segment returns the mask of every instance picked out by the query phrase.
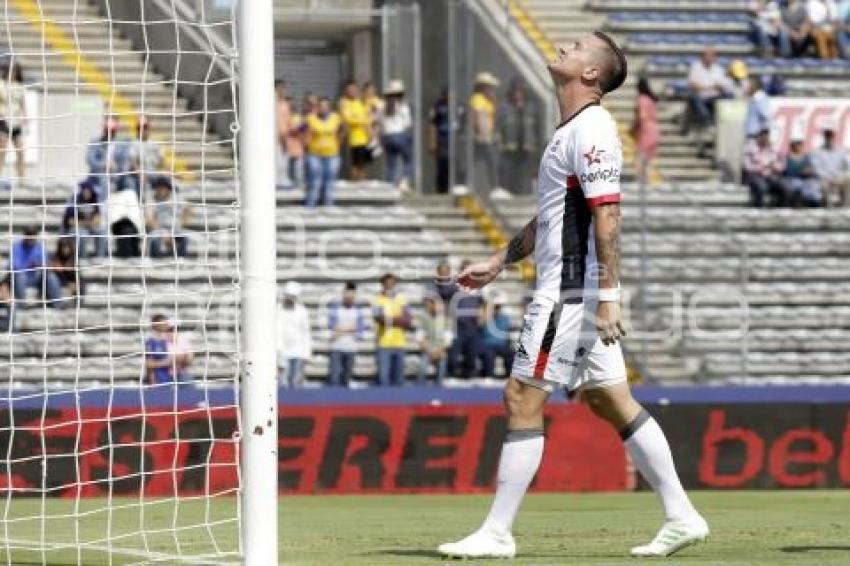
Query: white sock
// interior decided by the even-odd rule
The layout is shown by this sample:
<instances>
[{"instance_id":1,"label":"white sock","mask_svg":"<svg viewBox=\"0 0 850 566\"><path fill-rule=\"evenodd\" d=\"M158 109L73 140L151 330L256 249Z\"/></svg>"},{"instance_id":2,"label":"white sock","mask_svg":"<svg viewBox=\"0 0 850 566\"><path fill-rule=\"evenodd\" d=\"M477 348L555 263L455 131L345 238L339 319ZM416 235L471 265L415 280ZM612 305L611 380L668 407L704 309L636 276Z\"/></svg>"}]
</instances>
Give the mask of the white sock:
<instances>
[{"instance_id":1,"label":"white sock","mask_svg":"<svg viewBox=\"0 0 850 566\"><path fill-rule=\"evenodd\" d=\"M698 515L682 486L676 471L669 445L658 423L643 409L635 419L620 432L621 436L632 459L637 468L659 497L668 521L688 521Z\"/></svg>"},{"instance_id":2,"label":"white sock","mask_svg":"<svg viewBox=\"0 0 850 566\"><path fill-rule=\"evenodd\" d=\"M508 431L502 449L497 475L497 490L489 513L482 527L500 534L510 533L514 520L527 489L539 467L542 457L544 445L543 429L520 429Z\"/></svg>"}]
</instances>

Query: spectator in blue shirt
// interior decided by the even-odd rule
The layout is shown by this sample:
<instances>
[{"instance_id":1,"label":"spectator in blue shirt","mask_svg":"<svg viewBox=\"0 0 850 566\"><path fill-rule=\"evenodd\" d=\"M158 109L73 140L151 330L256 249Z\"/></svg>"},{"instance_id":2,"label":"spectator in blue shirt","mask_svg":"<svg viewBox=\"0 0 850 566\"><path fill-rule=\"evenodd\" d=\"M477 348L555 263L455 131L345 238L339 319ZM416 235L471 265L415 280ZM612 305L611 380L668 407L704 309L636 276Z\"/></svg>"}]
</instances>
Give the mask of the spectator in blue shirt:
<instances>
[{"instance_id":1,"label":"spectator in blue shirt","mask_svg":"<svg viewBox=\"0 0 850 566\"><path fill-rule=\"evenodd\" d=\"M511 321L508 315L503 312L505 300L503 296L496 295L491 302L485 303L482 309L482 321L480 351L480 356L482 364L482 376L487 377L495 377L495 362L497 358L502 357L506 377L510 375L513 359L513 352L510 339Z\"/></svg>"},{"instance_id":2,"label":"spectator in blue shirt","mask_svg":"<svg viewBox=\"0 0 850 566\"><path fill-rule=\"evenodd\" d=\"M86 154L86 161L89 168L90 180L99 186L102 194L107 194L110 189L121 190L125 188L126 178L129 174L130 164L129 153L130 145L128 141L119 135L120 123L118 116L107 116L105 120L102 133L90 142Z\"/></svg>"},{"instance_id":3,"label":"spectator in blue shirt","mask_svg":"<svg viewBox=\"0 0 850 566\"><path fill-rule=\"evenodd\" d=\"M15 301L21 301L25 299L27 287L34 287L40 290L42 298L47 297L49 306L58 308L61 297L61 285L57 275L50 270L45 244L38 237L38 232L34 227L29 227L24 230L23 237L13 243L9 262L12 275L12 285Z\"/></svg>"},{"instance_id":4,"label":"spectator in blue shirt","mask_svg":"<svg viewBox=\"0 0 850 566\"><path fill-rule=\"evenodd\" d=\"M454 341L450 349L449 360L449 373L455 376L470 380L476 373L476 369L479 352L481 332L480 327L480 319L483 300L480 291L476 290L468 293L456 288L456 284L452 283L456 290L451 296L448 306L448 310L454 321ZM468 260L464 260L460 267L460 272L472 263Z\"/></svg>"},{"instance_id":5,"label":"spectator in blue shirt","mask_svg":"<svg viewBox=\"0 0 850 566\"><path fill-rule=\"evenodd\" d=\"M151 326L152 334L145 340L145 364L147 383L153 385L174 382L174 366L169 347L169 340L171 333L172 325L168 317L163 314L154 314L151 319Z\"/></svg>"},{"instance_id":6,"label":"spectator in blue shirt","mask_svg":"<svg viewBox=\"0 0 850 566\"><path fill-rule=\"evenodd\" d=\"M344 288L341 302L329 305L329 319L328 326L331 332L331 337L329 345L330 359L329 384L336 386L348 386L352 377L357 345L357 342L363 339L366 328L366 317L362 309L356 305L356 283L347 281Z\"/></svg>"},{"instance_id":7,"label":"spectator in blue shirt","mask_svg":"<svg viewBox=\"0 0 850 566\"><path fill-rule=\"evenodd\" d=\"M770 130L771 113L770 110L770 100L768 95L764 90L761 79L755 76L751 76L749 80L748 91L749 99L745 121L745 133L748 138L756 138L763 130Z\"/></svg>"}]
</instances>

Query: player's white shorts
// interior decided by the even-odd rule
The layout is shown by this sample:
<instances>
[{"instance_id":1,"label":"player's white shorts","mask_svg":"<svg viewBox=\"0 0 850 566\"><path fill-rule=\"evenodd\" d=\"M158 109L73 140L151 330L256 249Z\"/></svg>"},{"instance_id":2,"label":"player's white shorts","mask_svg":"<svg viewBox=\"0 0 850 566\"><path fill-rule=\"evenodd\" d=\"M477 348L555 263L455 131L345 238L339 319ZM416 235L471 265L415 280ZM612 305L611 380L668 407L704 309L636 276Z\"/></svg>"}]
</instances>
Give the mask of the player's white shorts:
<instances>
[{"instance_id":1,"label":"player's white shorts","mask_svg":"<svg viewBox=\"0 0 850 566\"><path fill-rule=\"evenodd\" d=\"M605 345L599 337L594 322L596 302L572 303L557 302L547 298L535 296L532 302L528 305L512 368L512 376L520 381L551 392L559 385L572 391L581 388L606 387L626 380L626 369L620 344Z\"/></svg>"}]
</instances>

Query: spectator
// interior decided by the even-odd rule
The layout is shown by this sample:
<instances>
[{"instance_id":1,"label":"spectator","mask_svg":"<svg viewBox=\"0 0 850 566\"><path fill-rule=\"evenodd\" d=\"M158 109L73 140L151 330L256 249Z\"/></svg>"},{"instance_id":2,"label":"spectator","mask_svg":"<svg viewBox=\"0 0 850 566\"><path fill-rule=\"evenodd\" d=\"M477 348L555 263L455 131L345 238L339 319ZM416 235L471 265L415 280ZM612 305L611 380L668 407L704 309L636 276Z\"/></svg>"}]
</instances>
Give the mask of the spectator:
<instances>
[{"instance_id":1,"label":"spectator","mask_svg":"<svg viewBox=\"0 0 850 566\"><path fill-rule=\"evenodd\" d=\"M660 130L657 117L657 104L658 98L652 90L649 81L645 76L640 76L637 87L638 95L636 103L634 122L632 126L632 135L636 142L638 157L638 177L640 182L644 184L648 182L648 173L652 162L655 158L660 140Z\"/></svg>"},{"instance_id":2,"label":"spectator","mask_svg":"<svg viewBox=\"0 0 850 566\"><path fill-rule=\"evenodd\" d=\"M305 120L309 107L305 105L300 113L293 111L291 115L290 129L288 131L286 137L286 152L288 159L288 169L287 173L293 186L300 189L304 189L305 183L304 145L305 129Z\"/></svg>"},{"instance_id":3,"label":"spectator","mask_svg":"<svg viewBox=\"0 0 850 566\"><path fill-rule=\"evenodd\" d=\"M716 51L711 47L707 47L700 58L692 62L688 77L689 93L689 106L691 117L695 120L698 127L714 126L714 115L715 105L717 100L729 97L729 81L724 70L716 61Z\"/></svg>"},{"instance_id":4,"label":"spectator","mask_svg":"<svg viewBox=\"0 0 850 566\"><path fill-rule=\"evenodd\" d=\"M822 59L832 59L838 57L838 49L836 41L836 30L835 26L837 19L837 10L834 0L807 0L806 7L808 18L811 28L811 35L814 41L818 55Z\"/></svg>"},{"instance_id":5,"label":"spectator","mask_svg":"<svg viewBox=\"0 0 850 566\"><path fill-rule=\"evenodd\" d=\"M514 79L507 94L506 103L498 114L498 135L501 145L501 185L514 192L525 193L531 191L532 161L536 156L539 127L537 111L528 101L526 88L520 79Z\"/></svg>"},{"instance_id":6,"label":"spectator","mask_svg":"<svg viewBox=\"0 0 850 566\"><path fill-rule=\"evenodd\" d=\"M9 260L12 279L12 287L15 301L23 301L26 296L26 289L30 287L37 289L42 298L46 297L48 306L56 308L60 306L61 294L61 284L55 273L49 269L49 260L45 244L38 236L38 232L34 227L29 227L24 230L22 237L13 243Z\"/></svg>"},{"instance_id":7,"label":"spectator","mask_svg":"<svg viewBox=\"0 0 850 566\"><path fill-rule=\"evenodd\" d=\"M151 335L145 340L145 359L146 377L148 384L153 385L171 383L175 382L173 359L169 352L168 343L168 338L173 326L169 318L163 314L154 314L151 319Z\"/></svg>"},{"instance_id":8,"label":"spectator","mask_svg":"<svg viewBox=\"0 0 850 566\"><path fill-rule=\"evenodd\" d=\"M5 163L6 148L10 137L15 151L15 168L17 178L22 180L25 176L25 158L23 140L23 135L28 123L28 117L26 103L26 87L24 83L22 66L13 60L8 67L2 70L5 76L0 87L0 156L4 156L0 161L0 171Z\"/></svg>"},{"instance_id":9,"label":"spectator","mask_svg":"<svg viewBox=\"0 0 850 566\"><path fill-rule=\"evenodd\" d=\"M835 24L836 26L836 40L839 56L845 59L850 59L850 0L840 0L837 5L836 12L837 15Z\"/></svg>"},{"instance_id":10,"label":"spectator","mask_svg":"<svg viewBox=\"0 0 850 566\"><path fill-rule=\"evenodd\" d=\"M96 188L89 180L84 180L79 185L78 189L71 202L66 207L61 224L62 234L74 236L77 240L77 247L81 257L105 257L108 253L108 243L101 213L101 208Z\"/></svg>"},{"instance_id":11,"label":"spectator","mask_svg":"<svg viewBox=\"0 0 850 566\"><path fill-rule=\"evenodd\" d=\"M730 62L728 69L728 92L731 98L738 99L745 99L748 95L749 70L746 63L743 60L737 59Z\"/></svg>"},{"instance_id":12,"label":"spectator","mask_svg":"<svg viewBox=\"0 0 850 566\"><path fill-rule=\"evenodd\" d=\"M376 326L376 345L377 381L379 385L403 385L405 378L405 357L407 345L406 331L412 327L411 315L408 303L404 295L396 291L397 279L395 275L388 273L381 277L380 281L382 289L380 294L375 299L373 305L373 315Z\"/></svg>"},{"instance_id":13,"label":"spectator","mask_svg":"<svg viewBox=\"0 0 850 566\"><path fill-rule=\"evenodd\" d=\"M188 203L182 202L174 196L174 192L170 179L166 177L158 177L153 184L154 193L152 202L147 205L146 224L150 240L150 255L155 258L168 257L185 257L187 253L187 239L184 233L184 225L188 223L191 217L191 208Z\"/></svg>"},{"instance_id":14,"label":"spectator","mask_svg":"<svg viewBox=\"0 0 850 566\"><path fill-rule=\"evenodd\" d=\"M474 91L469 103L472 123L474 171L472 180L477 188L488 190L494 188L498 182L497 177L498 149L496 143L495 119L496 115L496 89L499 84L499 80L488 72L482 72L475 76Z\"/></svg>"},{"instance_id":15,"label":"spectator","mask_svg":"<svg viewBox=\"0 0 850 566\"><path fill-rule=\"evenodd\" d=\"M808 12L804 3L800 0L787 0L787 4L782 11L782 32L788 36L788 55L792 57L798 57L804 54L808 48L811 38L811 25Z\"/></svg>"},{"instance_id":16,"label":"spectator","mask_svg":"<svg viewBox=\"0 0 850 566\"><path fill-rule=\"evenodd\" d=\"M307 182L308 187L305 205L309 207L316 207L320 201L327 206L333 205L335 184L339 176L340 164L340 145L342 128L340 115L331 111L329 98L321 98L315 113L306 116L307 142L307 150L306 161L308 177Z\"/></svg>"},{"instance_id":17,"label":"spectator","mask_svg":"<svg viewBox=\"0 0 850 566\"><path fill-rule=\"evenodd\" d=\"M128 141L119 135L120 123L119 117L110 115L105 118L101 135L90 142L86 154L86 158L92 182L98 186L101 194L108 194L111 189L121 190L125 188L126 173L129 169Z\"/></svg>"},{"instance_id":18,"label":"spectator","mask_svg":"<svg viewBox=\"0 0 850 566\"><path fill-rule=\"evenodd\" d=\"M434 370L434 381L436 385L440 385L447 372L447 349L452 342L452 334L448 326L443 310L443 304L440 299L432 294L427 294L424 298L424 312L420 314L416 321L417 339L421 352L418 371L417 384L424 386L427 382L427 375L432 366Z\"/></svg>"},{"instance_id":19,"label":"spectator","mask_svg":"<svg viewBox=\"0 0 850 566\"><path fill-rule=\"evenodd\" d=\"M189 369L194 359L194 352L191 343L187 337L187 333L178 331L178 325L171 321L170 331L166 333L167 346L167 350L171 360L176 382L186 383L192 380L189 373Z\"/></svg>"},{"instance_id":20,"label":"spectator","mask_svg":"<svg viewBox=\"0 0 850 566\"><path fill-rule=\"evenodd\" d=\"M445 306L450 305L453 297L457 291L457 287L451 276L451 267L448 261L442 259L438 264L436 269L437 275L434 284L434 293L441 299Z\"/></svg>"},{"instance_id":21,"label":"spectator","mask_svg":"<svg viewBox=\"0 0 850 566\"><path fill-rule=\"evenodd\" d=\"M151 124L145 116L139 116L136 126L136 137L129 143L129 157L131 172L130 179L141 201L146 200L146 192L152 188L152 182L159 176L163 174L163 153L158 143L150 138Z\"/></svg>"},{"instance_id":22,"label":"spectator","mask_svg":"<svg viewBox=\"0 0 850 566\"><path fill-rule=\"evenodd\" d=\"M361 99L359 87L355 82L349 81L345 86L342 98L339 103L339 109L347 134L347 144L350 154L350 180L359 181L366 179L366 167L372 162L372 155L369 147L371 140L371 119L368 107Z\"/></svg>"},{"instance_id":23,"label":"spectator","mask_svg":"<svg viewBox=\"0 0 850 566\"><path fill-rule=\"evenodd\" d=\"M792 138L788 154L785 159L785 165L783 173L786 195L790 204L797 206L802 205L810 207L817 207L823 204L823 195L809 155L804 150L804 140L801 136Z\"/></svg>"},{"instance_id":24,"label":"spectator","mask_svg":"<svg viewBox=\"0 0 850 566\"><path fill-rule=\"evenodd\" d=\"M764 129L755 137L748 139L745 144L743 164L745 179L751 193L751 200L753 205L760 208L767 204L765 200L768 194L773 195L774 205L781 205L785 203L785 189L780 176L784 168L784 164L771 144L769 129Z\"/></svg>"},{"instance_id":25,"label":"spectator","mask_svg":"<svg viewBox=\"0 0 850 566\"><path fill-rule=\"evenodd\" d=\"M0 281L0 332L7 333L12 333L15 331L14 320L14 303L10 284L8 279L4 279Z\"/></svg>"},{"instance_id":26,"label":"spectator","mask_svg":"<svg viewBox=\"0 0 850 566\"><path fill-rule=\"evenodd\" d=\"M820 182L825 195L824 203L827 207L831 205L832 197L836 196L840 206L850 206L850 156L845 149L836 146L834 127L830 125L823 130L823 143L822 147L812 152L811 159L815 174Z\"/></svg>"},{"instance_id":27,"label":"spectator","mask_svg":"<svg viewBox=\"0 0 850 566\"><path fill-rule=\"evenodd\" d=\"M413 177L413 142L411 110L405 99L405 92L404 83L400 80L396 79L390 81L385 92L385 107L381 123L381 128L383 135L383 146L386 153L387 171L387 180L402 190L407 190Z\"/></svg>"},{"instance_id":28,"label":"spectator","mask_svg":"<svg viewBox=\"0 0 850 566\"><path fill-rule=\"evenodd\" d=\"M480 313L483 305L483 301L480 291L466 292L456 288L451 298L449 310L454 322L455 338L450 353L449 370L451 374L468 380L475 375L480 343ZM461 263L460 272L472 263L470 260L465 260Z\"/></svg>"},{"instance_id":29,"label":"spectator","mask_svg":"<svg viewBox=\"0 0 850 566\"><path fill-rule=\"evenodd\" d=\"M303 384L305 373L305 364L312 356L312 343L310 319L306 308L300 301L301 285L294 281L289 281L284 285L282 301L277 311L277 349L279 376L285 387L300 388Z\"/></svg>"},{"instance_id":30,"label":"spectator","mask_svg":"<svg viewBox=\"0 0 850 566\"><path fill-rule=\"evenodd\" d=\"M448 90L443 88L439 97L430 110L428 121L428 151L434 156L436 163L435 189L438 194L447 194L449 189L450 174L449 167L450 139L450 129L451 113L449 105Z\"/></svg>"},{"instance_id":31,"label":"spectator","mask_svg":"<svg viewBox=\"0 0 850 566\"><path fill-rule=\"evenodd\" d=\"M761 80L757 77L751 76L748 82L748 86L749 100L745 120L745 134L747 138L754 138L758 136L761 131L770 130L771 113L769 97L763 88Z\"/></svg>"},{"instance_id":32,"label":"spectator","mask_svg":"<svg viewBox=\"0 0 850 566\"><path fill-rule=\"evenodd\" d=\"M114 256L121 258L132 258L141 256L141 240L140 236L144 227L144 217L136 192L129 190L111 192L106 205L108 221L111 233L115 236L116 246Z\"/></svg>"},{"instance_id":33,"label":"spectator","mask_svg":"<svg viewBox=\"0 0 850 566\"><path fill-rule=\"evenodd\" d=\"M750 4L750 11L752 15L751 24L751 32L753 41L759 49L761 57L771 58L777 49L781 57L790 57L791 51L788 35L782 25L782 17L779 4L776 0L753 0Z\"/></svg>"},{"instance_id":34,"label":"spectator","mask_svg":"<svg viewBox=\"0 0 850 566\"><path fill-rule=\"evenodd\" d=\"M497 294L492 301L484 304L482 308L481 325L481 337L480 356L482 364L482 376L487 377L495 377L495 362L498 357L502 359L505 371L504 377L507 378L510 374L513 361L513 352L510 335L511 327L511 321L508 315L504 313L503 308L506 301L503 295Z\"/></svg>"},{"instance_id":35,"label":"spectator","mask_svg":"<svg viewBox=\"0 0 850 566\"><path fill-rule=\"evenodd\" d=\"M366 328L366 319L362 309L356 305L356 284L350 281L345 284L341 302L330 304L329 309L329 320L328 327L331 332L329 381L330 385L347 387L351 382L358 341L363 339Z\"/></svg>"},{"instance_id":36,"label":"spectator","mask_svg":"<svg viewBox=\"0 0 850 566\"><path fill-rule=\"evenodd\" d=\"M292 112L290 102L286 95L286 86L284 81L278 80L275 85L276 125L277 129L276 160L276 184L278 188L289 189L292 185L289 175L289 161L287 153L289 135L292 128Z\"/></svg>"},{"instance_id":37,"label":"spectator","mask_svg":"<svg viewBox=\"0 0 850 566\"><path fill-rule=\"evenodd\" d=\"M378 96L376 87L371 81L367 81L362 84L361 94L362 100L368 111L370 119L370 139L369 148L372 160L378 157L383 153L383 148L381 142L381 121L385 107L385 101Z\"/></svg>"},{"instance_id":38,"label":"spectator","mask_svg":"<svg viewBox=\"0 0 850 566\"><path fill-rule=\"evenodd\" d=\"M68 297L73 298L78 297L82 298L85 293L84 283L80 277L79 271L77 265L77 253L72 238L65 236L58 239L56 245L56 250L50 260L50 267Z\"/></svg>"}]
</instances>

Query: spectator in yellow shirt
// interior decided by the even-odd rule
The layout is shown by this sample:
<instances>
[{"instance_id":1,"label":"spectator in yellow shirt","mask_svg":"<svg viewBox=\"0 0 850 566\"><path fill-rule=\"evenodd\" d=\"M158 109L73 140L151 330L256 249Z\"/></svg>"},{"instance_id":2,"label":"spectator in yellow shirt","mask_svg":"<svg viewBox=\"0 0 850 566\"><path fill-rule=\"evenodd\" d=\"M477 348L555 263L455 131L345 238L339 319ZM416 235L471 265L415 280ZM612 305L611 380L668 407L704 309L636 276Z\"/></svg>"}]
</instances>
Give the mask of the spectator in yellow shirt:
<instances>
[{"instance_id":1,"label":"spectator in yellow shirt","mask_svg":"<svg viewBox=\"0 0 850 566\"><path fill-rule=\"evenodd\" d=\"M315 207L320 201L329 206L333 205L334 187L339 175L340 165L340 145L342 133L342 122L339 114L333 112L328 98L320 98L316 112L305 116L306 134L306 160L308 175L308 188L305 203L307 207Z\"/></svg>"},{"instance_id":2,"label":"spectator in yellow shirt","mask_svg":"<svg viewBox=\"0 0 850 566\"><path fill-rule=\"evenodd\" d=\"M497 185L498 160L498 151L495 132L496 128L496 88L499 84L499 80L489 72L482 72L476 75L473 94L469 102L474 143L473 148L474 165L473 174L473 181L475 188L484 189L491 189Z\"/></svg>"},{"instance_id":3,"label":"spectator in yellow shirt","mask_svg":"<svg viewBox=\"0 0 850 566\"><path fill-rule=\"evenodd\" d=\"M388 273L380 278L382 290L373 303L373 315L376 326L376 346L377 380L378 385L403 385L405 381L405 370L404 366L407 343L406 332L412 328L412 317L406 298L395 290L397 279L395 275Z\"/></svg>"},{"instance_id":4,"label":"spectator in yellow shirt","mask_svg":"<svg viewBox=\"0 0 850 566\"><path fill-rule=\"evenodd\" d=\"M350 152L351 166L350 177L352 181L358 181L366 178L366 167L373 161L369 146L371 139L371 128L372 122L368 105L361 99L359 86L352 81L346 84L339 106L340 113L347 132L347 144Z\"/></svg>"}]
</instances>

